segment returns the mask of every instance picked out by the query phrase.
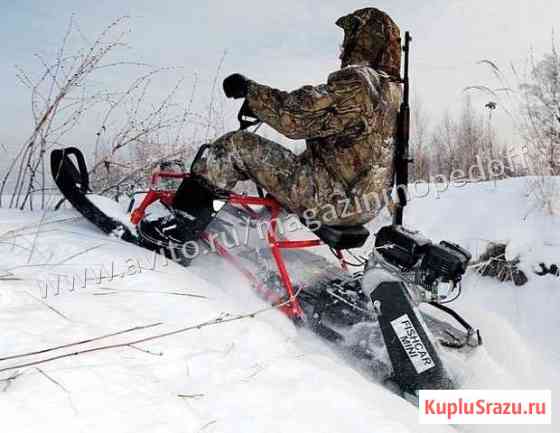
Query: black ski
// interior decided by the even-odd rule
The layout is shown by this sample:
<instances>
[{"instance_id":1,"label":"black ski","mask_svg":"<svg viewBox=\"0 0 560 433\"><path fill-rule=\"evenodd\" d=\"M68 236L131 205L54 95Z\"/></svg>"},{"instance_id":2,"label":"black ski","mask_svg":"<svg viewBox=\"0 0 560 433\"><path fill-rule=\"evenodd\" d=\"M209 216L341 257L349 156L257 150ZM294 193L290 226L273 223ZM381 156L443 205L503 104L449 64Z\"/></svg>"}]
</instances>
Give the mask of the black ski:
<instances>
[{"instance_id":1,"label":"black ski","mask_svg":"<svg viewBox=\"0 0 560 433\"><path fill-rule=\"evenodd\" d=\"M139 244L138 237L131 232L129 228L122 223L108 216L103 212L88 198L89 188L89 178L85 161L83 155L80 150L74 147L63 148L51 151L51 170L53 178L60 191L76 210L82 214L85 218L107 234L117 236L128 242ZM70 158L75 157L76 163Z\"/></svg>"},{"instance_id":2,"label":"black ski","mask_svg":"<svg viewBox=\"0 0 560 433\"><path fill-rule=\"evenodd\" d=\"M405 285L398 281L387 281L378 285L371 294L374 308L378 314L378 319L385 343L393 368L393 379L402 390L413 392L422 389L451 389L455 388L451 377L444 366L436 348L436 344L429 334L429 330L414 304Z\"/></svg>"}]
</instances>

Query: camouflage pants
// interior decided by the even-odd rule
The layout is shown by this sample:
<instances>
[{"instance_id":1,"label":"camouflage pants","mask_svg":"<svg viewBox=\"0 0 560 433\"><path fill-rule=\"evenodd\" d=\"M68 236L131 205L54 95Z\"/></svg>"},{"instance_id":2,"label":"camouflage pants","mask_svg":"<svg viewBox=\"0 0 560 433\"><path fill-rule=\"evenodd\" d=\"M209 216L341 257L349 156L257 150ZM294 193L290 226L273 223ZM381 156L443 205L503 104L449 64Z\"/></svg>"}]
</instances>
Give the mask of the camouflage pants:
<instances>
[{"instance_id":1,"label":"camouflage pants","mask_svg":"<svg viewBox=\"0 0 560 433\"><path fill-rule=\"evenodd\" d=\"M308 159L307 152L299 156L277 143L253 133L244 131L229 132L216 140L199 160L194 162L192 169L193 173L203 176L215 187L231 190L238 181L251 180L264 189L289 210L301 216L310 215L311 218L317 218L330 225L345 225L362 224L371 219L373 214L356 208L353 198L348 196L344 189L331 175L322 163Z\"/></svg>"}]
</instances>

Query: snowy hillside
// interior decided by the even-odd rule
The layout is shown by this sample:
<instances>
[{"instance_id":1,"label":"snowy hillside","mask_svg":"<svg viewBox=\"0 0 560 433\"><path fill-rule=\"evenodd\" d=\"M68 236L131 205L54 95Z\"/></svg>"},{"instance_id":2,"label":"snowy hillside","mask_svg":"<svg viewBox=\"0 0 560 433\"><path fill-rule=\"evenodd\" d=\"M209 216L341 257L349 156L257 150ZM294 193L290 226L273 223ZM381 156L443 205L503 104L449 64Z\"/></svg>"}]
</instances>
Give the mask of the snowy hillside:
<instances>
[{"instance_id":1,"label":"snowy hillside","mask_svg":"<svg viewBox=\"0 0 560 433\"><path fill-rule=\"evenodd\" d=\"M138 248L104 235L72 211L36 213L0 209L0 358L126 331L121 334L42 354L0 361L0 409L2 432L123 432L146 433L205 432L452 432L452 427L417 424L417 409L365 376L311 333L297 329L276 310L267 310L253 317L207 326L135 344L131 342L211 321L257 311L267 306L253 295L245 280L221 262L205 256L185 269ZM521 287L468 273L463 296L454 306L481 330L485 345L462 369L464 387L550 389L560 392L560 380L554 368L560 360L559 330L560 278L531 276L528 284ZM459 242L479 254L487 241L509 241L508 254L520 255L524 270L545 259L560 262L560 219L549 218L528 206L523 178L494 183L472 184L413 201L406 215L407 225L419 229L435 240L446 239ZM116 343L122 347L67 357L43 364L2 371L8 367L62 354ZM540 427L463 426L460 431L559 431L553 417L553 425ZM387 223L387 215L381 215L371 228ZM84 270L89 277L83 288ZM100 269L104 277L96 282Z\"/></svg>"}]
</instances>

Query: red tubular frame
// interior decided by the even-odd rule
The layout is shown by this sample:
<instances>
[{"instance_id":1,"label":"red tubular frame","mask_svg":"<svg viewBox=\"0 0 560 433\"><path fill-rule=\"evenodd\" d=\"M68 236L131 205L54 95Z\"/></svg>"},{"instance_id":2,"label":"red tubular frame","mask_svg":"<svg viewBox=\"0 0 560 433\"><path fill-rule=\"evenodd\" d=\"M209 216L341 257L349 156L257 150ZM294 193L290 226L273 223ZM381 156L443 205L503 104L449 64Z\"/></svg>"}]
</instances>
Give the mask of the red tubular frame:
<instances>
[{"instance_id":1,"label":"red tubular frame","mask_svg":"<svg viewBox=\"0 0 560 433\"><path fill-rule=\"evenodd\" d=\"M231 193L222 200L230 204L239 205L245 209L251 211L250 205L266 206L271 212L270 223L267 234L267 239L283 285L288 295L288 302L280 308L287 316L296 321L304 320L304 312L299 301L281 253L281 249L296 249L314 247L325 245L320 239L304 240L278 240L277 235L277 219L283 208L272 196L263 197L247 196ZM189 177L189 173L162 172L158 171L152 174L150 189L140 205L131 213L131 222L136 225L143 217L148 206L159 200L172 207L175 194L170 191L159 191L154 188L158 178L174 178L183 179ZM274 304L282 303L282 298L275 293L272 289L267 287L233 255L222 245L213 238L211 241L217 253L229 262L254 285L256 291L265 299ZM342 252L337 250L335 253L343 269L347 271L346 264ZM209 242L209 236L204 234L202 238ZM254 211L252 217L259 217Z\"/></svg>"},{"instance_id":2,"label":"red tubular frame","mask_svg":"<svg viewBox=\"0 0 560 433\"><path fill-rule=\"evenodd\" d=\"M151 177L150 189L140 205L131 213L131 222L136 226L144 216L147 207L156 201L160 200L168 206L172 206L173 200L175 196L175 193L171 191L159 191L154 188L159 178L168 178L185 179L191 175L188 173L181 173L161 171L155 171Z\"/></svg>"}]
</instances>

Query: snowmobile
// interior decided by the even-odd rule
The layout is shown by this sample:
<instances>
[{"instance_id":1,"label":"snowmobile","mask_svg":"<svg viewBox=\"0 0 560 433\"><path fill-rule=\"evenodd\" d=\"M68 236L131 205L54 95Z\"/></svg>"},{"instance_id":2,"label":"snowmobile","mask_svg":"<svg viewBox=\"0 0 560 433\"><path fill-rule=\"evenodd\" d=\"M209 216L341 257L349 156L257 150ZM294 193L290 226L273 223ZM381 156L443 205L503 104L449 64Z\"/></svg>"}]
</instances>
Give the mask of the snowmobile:
<instances>
[{"instance_id":1,"label":"snowmobile","mask_svg":"<svg viewBox=\"0 0 560 433\"><path fill-rule=\"evenodd\" d=\"M375 370L374 377L383 378L390 387L408 399L415 402L420 389L452 389L461 386L445 362L446 353L452 350L467 355L482 343L480 333L446 304L457 298L461 292L461 281L471 258L470 253L458 245L445 241L435 243L402 225L402 210L406 203L406 197L399 196L399 206L392 224L382 227L375 235L375 242L366 259L351 251L363 247L371 234L365 226L319 226L311 231L295 216L286 212L274 197L258 188L258 195L238 194L230 191L216 190L213 195L220 204L218 211L214 205L213 220L201 233L197 233L198 241L181 242L174 234L193 226L180 223L189 218L176 203L176 191L162 186L162 180L184 180L191 176L188 171L163 169L152 173L149 191L134 195L125 213L109 199L90 192L87 168L83 154L76 148L64 148L51 152L51 168L54 180L65 198L86 218L106 233L165 255L188 267L193 260L207 260L209 256L221 258L248 280L258 295L279 309L298 326L305 327ZM406 88L399 129L401 147L395 160L398 185L407 180L407 126L408 88ZM244 103L238 115L241 130L258 123L258 119L248 121ZM337 260L329 260L308 250L320 246L327 246ZM408 49L409 33L404 50ZM444 318L453 318L453 325ZM359 270L350 272L351 266ZM291 232L286 226L295 227Z\"/></svg>"},{"instance_id":2,"label":"snowmobile","mask_svg":"<svg viewBox=\"0 0 560 433\"><path fill-rule=\"evenodd\" d=\"M389 384L413 401L419 389L452 389L458 386L452 374L445 366L441 352L447 350L468 353L481 343L480 334L460 316L444 304L460 294L460 285L471 255L460 246L443 241L437 245L418 233L393 224L381 228L375 236L375 244L366 261L350 251L364 245L370 234L364 226L339 227L323 225L313 232L315 239L289 239L286 232L292 237L301 235L303 224L292 235L284 218L292 218L271 195L253 196L221 191L220 199L224 203L197 243L181 244L170 239L164 243L153 231L165 226L166 212L174 212L175 191L158 188L160 179L186 179L190 173L158 171L153 174L151 188L139 199L133 199L126 213L108 198L91 193L88 189L87 168L82 154L76 147L52 151L51 158L53 176L62 194L85 218L110 235L163 254L186 266L210 253L222 258L248 280L259 296L276 306L297 325L306 327L361 360L370 360L377 370L384 369ZM421 303L452 316L459 326L453 326L430 313L420 309ZM340 266L321 256L308 252L311 247L329 246ZM390 358L379 361L379 350L386 351L380 358ZM351 272L350 267L359 267L359 271Z\"/></svg>"}]
</instances>

